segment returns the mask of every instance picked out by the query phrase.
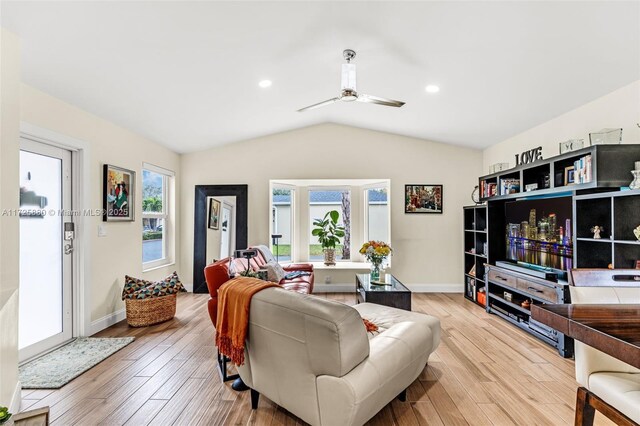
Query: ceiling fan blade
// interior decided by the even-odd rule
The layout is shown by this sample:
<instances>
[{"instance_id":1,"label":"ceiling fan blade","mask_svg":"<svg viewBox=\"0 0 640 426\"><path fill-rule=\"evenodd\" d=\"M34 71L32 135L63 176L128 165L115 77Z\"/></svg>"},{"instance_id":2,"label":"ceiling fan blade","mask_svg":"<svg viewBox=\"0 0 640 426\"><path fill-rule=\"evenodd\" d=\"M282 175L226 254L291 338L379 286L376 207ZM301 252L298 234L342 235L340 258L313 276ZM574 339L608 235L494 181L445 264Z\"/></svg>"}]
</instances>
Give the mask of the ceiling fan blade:
<instances>
[{"instance_id":1,"label":"ceiling fan blade","mask_svg":"<svg viewBox=\"0 0 640 426\"><path fill-rule=\"evenodd\" d=\"M314 109L328 105L336 102L340 100L340 99L341 98L337 97L324 101L299 109L298 112L303 112L309 110Z\"/></svg>"},{"instance_id":2,"label":"ceiling fan blade","mask_svg":"<svg viewBox=\"0 0 640 426\"><path fill-rule=\"evenodd\" d=\"M357 100L357 101L361 102L370 103L387 106L396 107L401 107L406 103L400 101L383 98L370 95L363 94L359 94Z\"/></svg>"}]
</instances>

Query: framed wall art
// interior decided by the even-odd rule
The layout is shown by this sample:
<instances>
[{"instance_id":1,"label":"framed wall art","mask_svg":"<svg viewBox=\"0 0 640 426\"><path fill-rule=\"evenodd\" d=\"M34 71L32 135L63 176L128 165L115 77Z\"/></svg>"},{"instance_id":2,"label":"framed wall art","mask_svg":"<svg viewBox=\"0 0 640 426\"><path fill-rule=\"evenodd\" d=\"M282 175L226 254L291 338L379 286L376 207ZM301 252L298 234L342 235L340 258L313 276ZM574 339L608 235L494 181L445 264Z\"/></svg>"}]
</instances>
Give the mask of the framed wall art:
<instances>
[{"instance_id":1,"label":"framed wall art","mask_svg":"<svg viewBox=\"0 0 640 426\"><path fill-rule=\"evenodd\" d=\"M103 221L134 221L135 201L135 172L130 170L107 164L103 165Z\"/></svg>"},{"instance_id":2,"label":"framed wall art","mask_svg":"<svg viewBox=\"0 0 640 426\"><path fill-rule=\"evenodd\" d=\"M214 198L210 198L209 203L209 213L208 226L210 229L219 230L220 215L220 211L221 205L220 201Z\"/></svg>"},{"instance_id":3,"label":"framed wall art","mask_svg":"<svg viewBox=\"0 0 640 426\"><path fill-rule=\"evenodd\" d=\"M420 213L443 214L443 185L437 184L407 184L405 187L405 213Z\"/></svg>"}]
</instances>

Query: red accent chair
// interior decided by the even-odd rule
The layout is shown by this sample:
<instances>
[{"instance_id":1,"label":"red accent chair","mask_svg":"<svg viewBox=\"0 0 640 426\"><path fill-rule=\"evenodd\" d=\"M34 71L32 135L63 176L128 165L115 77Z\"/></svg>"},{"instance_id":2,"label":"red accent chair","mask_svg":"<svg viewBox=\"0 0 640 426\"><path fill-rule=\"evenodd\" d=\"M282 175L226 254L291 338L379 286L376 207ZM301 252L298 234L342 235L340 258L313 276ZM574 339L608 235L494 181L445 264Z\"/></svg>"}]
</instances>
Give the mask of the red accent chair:
<instances>
[{"instance_id":1,"label":"red accent chair","mask_svg":"<svg viewBox=\"0 0 640 426\"><path fill-rule=\"evenodd\" d=\"M233 271L238 272L243 271L247 269L247 259L239 258L232 259L228 257L206 266L204 270L205 278L210 296L208 303L208 309L211 320L215 328L217 322L218 290L222 285L230 279L229 270L230 263L233 267ZM309 264L291 264L282 267L287 273L299 271L309 273L290 279L283 278L279 284L285 289L301 293L308 294L312 292L314 282L313 265ZM218 352L217 356L217 360L223 381L235 380L233 390L244 390L248 389L242 382L238 374L227 375L227 364L230 360ZM256 249L257 255L250 259L250 266L255 272L265 266L267 261L260 251ZM236 388L236 382L239 382Z\"/></svg>"}]
</instances>

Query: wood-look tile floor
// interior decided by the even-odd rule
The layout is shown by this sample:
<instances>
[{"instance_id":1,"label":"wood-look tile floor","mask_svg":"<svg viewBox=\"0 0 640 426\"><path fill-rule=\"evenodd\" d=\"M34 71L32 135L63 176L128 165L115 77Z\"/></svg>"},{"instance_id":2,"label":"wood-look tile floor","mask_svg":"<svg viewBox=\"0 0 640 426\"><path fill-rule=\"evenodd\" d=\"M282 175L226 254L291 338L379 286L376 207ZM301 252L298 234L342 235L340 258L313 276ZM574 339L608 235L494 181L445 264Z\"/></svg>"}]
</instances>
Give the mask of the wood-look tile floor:
<instances>
[{"instance_id":1,"label":"wood-look tile floor","mask_svg":"<svg viewBox=\"0 0 640 426\"><path fill-rule=\"evenodd\" d=\"M147 328L129 328L124 321L96 335L101 337L136 336L136 341L58 390L23 390L23 410L50 405L52 425L248 425L284 425L304 423L263 396L256 412L250 409L249 392L236 393L220 380L215 361L214 331L207 312L207 295L184 294L179 296L177 316L174 320ZM466 300L459 294L413 294L413 309L440 317L442 324L442 342L430 359L428 367L409 388L407 402L393 401L370 421L371 425L567 425L573 424L576 385L572 361L561 358L555 350ZM356 301L351 294L327 294L322 296L352 304ZM598 425L613 425L598 412L595 419Z\"/></svg>"}]
</instances>

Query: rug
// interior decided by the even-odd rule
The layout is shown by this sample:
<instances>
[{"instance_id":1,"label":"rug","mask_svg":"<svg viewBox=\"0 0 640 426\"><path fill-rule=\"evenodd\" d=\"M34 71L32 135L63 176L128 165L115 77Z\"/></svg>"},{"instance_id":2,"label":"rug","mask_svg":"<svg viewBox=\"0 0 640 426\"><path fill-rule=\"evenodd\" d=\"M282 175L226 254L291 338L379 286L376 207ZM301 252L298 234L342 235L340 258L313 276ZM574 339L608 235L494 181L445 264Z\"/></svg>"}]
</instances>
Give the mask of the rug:
<instances>
[{"instance_id":1,"label":"rug","mask_svg":"<svg viewBox=\"0 0 640 426\"><path fill-rule=\"evenodd\" d=\"M45 355L27 363L19 368L19 379L23 389L58 389L79 375L91 368L134 341L134 337L126 337L122 338L79 338Z\"/></svg>"}]
</instances>

